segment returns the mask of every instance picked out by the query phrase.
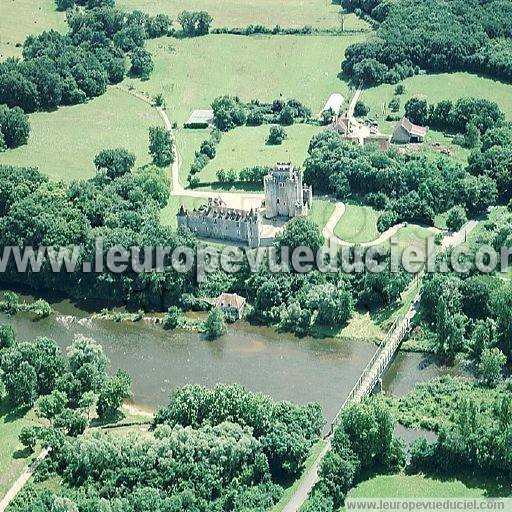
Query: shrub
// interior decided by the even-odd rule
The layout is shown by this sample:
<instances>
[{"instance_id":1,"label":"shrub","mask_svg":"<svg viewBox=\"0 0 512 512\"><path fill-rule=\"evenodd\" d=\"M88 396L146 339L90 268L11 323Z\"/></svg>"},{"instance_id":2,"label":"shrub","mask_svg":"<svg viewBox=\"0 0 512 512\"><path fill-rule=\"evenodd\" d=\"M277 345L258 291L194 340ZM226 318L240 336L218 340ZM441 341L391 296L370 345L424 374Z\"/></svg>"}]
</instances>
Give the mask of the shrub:
<instances>
[{"instance_id":1,"label":"shrub","mask_svg":"<svg viewBox=\"0 0 512 512\"><path fill-rule=\"evenodd\" d=\"M279 126L272 126L269 131L269 134L267 138L267 144L272 145L279 145L288 137L283 127Z\"/></svg>"}]
</instances>

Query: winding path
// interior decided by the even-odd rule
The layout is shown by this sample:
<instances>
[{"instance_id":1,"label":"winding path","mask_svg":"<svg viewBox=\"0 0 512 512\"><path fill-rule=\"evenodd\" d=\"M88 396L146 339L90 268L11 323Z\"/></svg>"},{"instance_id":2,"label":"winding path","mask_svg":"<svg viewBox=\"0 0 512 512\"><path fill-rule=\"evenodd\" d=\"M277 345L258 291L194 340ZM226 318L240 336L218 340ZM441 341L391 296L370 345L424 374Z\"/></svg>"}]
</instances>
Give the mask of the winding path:
<instances>
[{"instance_id":1,"label":"winding path","mask_svg":"<svg viewBox=\"0 0 512 512\"><path fill-rule=\"evenodd\" d=\"M331 242L333 242L338 245L348 247L356 246L356 243L340 239L334 232L337 225L342 219L346 209L346 205L341 202L336 202L334 210L322 231L323 236ZM397 234L400 229L406 227L407 223L398 223L382 233L381 233L379 237L371 241L359 243L360 246L367 247L377 246L383 244L396 234ZM435 228L429 228L434 234L439 231Z\"/></svg>"}]
</instances>

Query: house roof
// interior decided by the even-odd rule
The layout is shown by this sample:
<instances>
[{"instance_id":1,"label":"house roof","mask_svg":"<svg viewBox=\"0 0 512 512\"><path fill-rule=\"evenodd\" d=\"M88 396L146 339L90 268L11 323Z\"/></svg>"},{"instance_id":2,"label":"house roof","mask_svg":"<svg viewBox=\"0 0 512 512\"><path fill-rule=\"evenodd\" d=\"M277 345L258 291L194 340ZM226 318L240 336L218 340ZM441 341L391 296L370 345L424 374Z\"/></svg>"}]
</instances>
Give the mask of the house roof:
<instances>
[{"instance_id":1,"label":"house roof","mask_svg":"<svg viewBox=\"0 0 512 512\"><path fill-rule=\"evenodd\" d=\"M413 124L407 117L403 117L395 129L401 127L405 129L410 136L421 137L425 137L427 131L427 127L423 127L418 125Z\"/></svg>"},{"instance_id":2,"label":"house roof","mask_svg":"<svg viewBox=\"0 0 512 512\"><path fill-rule=\"evenodd\" d=\"M192 111L189 118L186 123L187 125L206 124L211 124L214 118L214 114L212 109L197 109Z\"/></svg>"},{"instance_id":3,"label":"house roof","mask_svg":"<svg viewBox=\"0 0 512 512\"><path fill-rule=\"evenodd\" d=\"M238 294L222 293L221 295L214 299L213 303L217 307L225 307L234 308L240 310L246 303L246 299Z\"/></svg>"}]
</instances>

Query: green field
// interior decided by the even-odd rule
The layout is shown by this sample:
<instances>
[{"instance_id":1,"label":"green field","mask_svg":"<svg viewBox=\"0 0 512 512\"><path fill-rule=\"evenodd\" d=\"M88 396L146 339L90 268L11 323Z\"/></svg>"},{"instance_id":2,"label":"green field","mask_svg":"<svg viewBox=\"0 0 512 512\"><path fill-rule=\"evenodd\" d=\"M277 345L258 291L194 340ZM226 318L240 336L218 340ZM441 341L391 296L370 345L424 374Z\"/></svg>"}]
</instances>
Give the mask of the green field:
<instances>
[{"instance_id":1,"label":"green field","mask_svg":"<svg viewBox=\"0 0 512 512\"><path fill-rule=\"evenodd\" d=\"M334 230L336 236L345 241L355 243L359 243L372 241L379 237L380 233L377 229L377 221L381 213L371 207L353 204L346 204L346 209L343 215Z\"/></svg>"},{"instance_id":2,"label":"green field","mask_svg":"<svg viewBox=\"0 0 512 512\"><path fill-rule=\"evenodd\" d=\"M161 120L157 112L141 101L127 93L111 87L106 94L85 104L68 107L61 107L57 111L48 113L42 112L30 115L31 132L28 144L0 154L0 164L37 167L51 178L69 181L74 179L91 177L95 173L93 158L101 150L107 148L124 147L136 154L138 166L149 162L147 151L149 126L161 124Z\"/></svg>"},{"instance_id":3,"label":"green field","mask_svg":"<svg viewBox=\"0 0 512 512\"><path fill-rule=\"evenodd\" d=\"M19 434L24 426L29 426L34 425L38 422L33 411L19 410L12 410L12 408L3 402L0 402L0 498L3 497L8 489L21 473L23 469L31 460L31 454L28 453L18 439Z\"/></svg>"},{"instance_id":4,"label":"green field","mask_svg":"<svg viewBox=\"0 0 512 512\"><path fill-rule=\"evenodd\" d=\"M301 27L307 25L317 28L338 28L340 24L339 15L340 7L330 0L302 0L298 1L286 0L273 1L269 0L249 0L242 2L235 0L224 0L220 2L209 0L177 0L172 2L165 0L118 0L117 5L126 10L140 10L153 15L164 13L176 20L178 14L184 10L194 11L205 10L213 17L213 27L242 27L252 24L260 24L270 27L277 25L284 27ZM345 30L366 29L369 25L352 14L345 17ZM175 26L180 27L176 21Z\"/></svg>"},{"instance_id":5,"label":"green field","mask_svg":"<svg viewBox=\"0 0 512 512\"><path fill-rule=\"evenodd\" d=\"M280 145L266 145L266 139L268 135L270 125L264 125L257 127L240 127L223 134L222 140L217 147L217 154L198 175L202 184L217 182L216 172L220 169L228 170L232 168L238 171L244 168L259 165L272 165L278 162L292 162L297 166L302 166L307 154L307 149L311 138L322 129L318 126L303 124L297 124L285 128L288 138ZM187 177L190 166L182 168L182 181ZM199 149L199 144L195 149Z\"/></svg>"},{"instance_id":6,"label":"green field","mask_svg":"<svg viewBox=\"0 0 512 512\"><path fill-rule=\"evenodd\" d=\"M62 32L66 32L65 12L56 12L54 0L2 0L0 10L0 61L3 55L8 56L13 56L17 54L16 49L12 49L16 43L23 43L26 37L30 34L36 34L47 30L52 29ZM6 46L12 47L6 49Z\"/></svg>"},{"instance_id":7,"label":"green field","mask_svg":"<svg viewBox=\"0 0 512 512\"><path fill-rule=\"evenodd\" d=\"M325 36L255 36L245 37L229 35L211 35L198 38L177 39L164 37L147 42L147 47L153 54L155 69L148 81L126 80L140 90L148 92L152 96L163 93L171 119L181 125L185 122L193 109L208 108L214 98L226 94L237 95L244 101L255 99L270 101L277 98L296 98L312 109L313 113L319 112L332 92L341 92L345 97L348 93L348 86L337 78L346 46L364 39L365 35Z\"/></svg>"},{"instance_id":8,"label":"green field","mask_svg":"<svg viewBox=\"0 0 512 512\"><path fill-rule=\"evenodd\" d=\"M455 478L437 479L421 475L382 475L363 482L349 492L348 498L470 498L503 496L503 490L489 478L489 482L479 481L462 481Z\"/></svg>"},{"instance_id":9,"label":"green field","mask_svg":"<svg viewBox=\"0 0 512 512\"><path fill-rule=\"evenodd\" d=\"M398 245L401 250L408 246L414 246L426 250L426 242L428 237L434 237L435 233L429 229L425 227L417 225L407 225L399 230L395 235L398 239Z\"/></svg>"}]
</instances>

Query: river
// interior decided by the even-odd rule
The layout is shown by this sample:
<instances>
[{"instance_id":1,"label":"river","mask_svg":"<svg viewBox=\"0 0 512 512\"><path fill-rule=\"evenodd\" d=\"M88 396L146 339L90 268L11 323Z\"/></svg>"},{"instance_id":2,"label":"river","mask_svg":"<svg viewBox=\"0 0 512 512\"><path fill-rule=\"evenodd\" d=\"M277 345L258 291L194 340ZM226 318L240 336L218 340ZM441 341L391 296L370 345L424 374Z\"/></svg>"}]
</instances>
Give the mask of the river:
<instances>
[{"instance_id":1,"label":"river","mask_svg":"<svg viewBox=\"0 0 512 512\"><path fill-rule=\"evenodd\" d=\"M0 313L0 321L14 325L19 340L30 340L38 336L52 337L64 350L71 344L75 335L80 334L93 338L102 345L111 362L113 371L123 367L133 378L133 402L140 406L152 409L168 403L168 397L173 388L192 383L212 386L218 383L240 383L252 392L263 392L278 400L285 399L301 403L319 401L328 422L332 419L377 347L367 342L331 339L300 338L265 327L251 325L243 321L230 325L226 335L214 341L207 341L199 333L181 330L165 331L161 326L142 321L134 323L92 319L84 309L79 309L67 300L52 303L55 313L46 319L35 320L31 314L18 314L11 317ZM445 372L434 364L425 364L424 355L400 352L384 379L384 388L387 392L399 395L408 391L416 382L429 379ZM30 296L20 296L27 301Z\"/></svg>"}]
</instances>

